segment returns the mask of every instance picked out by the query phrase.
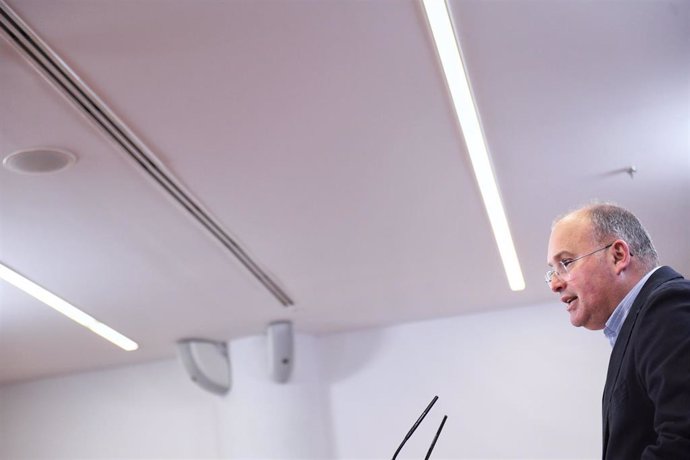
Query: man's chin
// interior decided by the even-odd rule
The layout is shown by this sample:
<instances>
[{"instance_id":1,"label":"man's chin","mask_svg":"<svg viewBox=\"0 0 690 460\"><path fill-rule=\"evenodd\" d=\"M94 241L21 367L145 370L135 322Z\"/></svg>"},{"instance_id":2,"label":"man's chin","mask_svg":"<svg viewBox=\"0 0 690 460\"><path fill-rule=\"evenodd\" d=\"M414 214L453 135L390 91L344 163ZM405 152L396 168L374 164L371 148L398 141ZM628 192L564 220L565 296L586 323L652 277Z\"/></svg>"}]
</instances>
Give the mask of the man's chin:
<instances>
[{"instance_id":1,"label":"man's chin","mask_svg":"<svg viewBox=\"0 0 690 460\"><path fill-rule=\"evenodd\" d=\"M585 322L583 319L578 316L576 312L574 312L570 314L570 321L572 326L577 327L586 327Z\"/></svg>"},{"instance_id":2,"label":"man's chin","mask_svg":"<svg viewBox=\"0 0 690 460\"><path fill-rule=\"evenodd\" d=\"M571 324L576 327L583 327L586 329L594 331L604 329L605 324L598 324L590 319L586 322L585 319L581 318L576 315L571 315L570 320Z\"/></svg>"}]
</instances>

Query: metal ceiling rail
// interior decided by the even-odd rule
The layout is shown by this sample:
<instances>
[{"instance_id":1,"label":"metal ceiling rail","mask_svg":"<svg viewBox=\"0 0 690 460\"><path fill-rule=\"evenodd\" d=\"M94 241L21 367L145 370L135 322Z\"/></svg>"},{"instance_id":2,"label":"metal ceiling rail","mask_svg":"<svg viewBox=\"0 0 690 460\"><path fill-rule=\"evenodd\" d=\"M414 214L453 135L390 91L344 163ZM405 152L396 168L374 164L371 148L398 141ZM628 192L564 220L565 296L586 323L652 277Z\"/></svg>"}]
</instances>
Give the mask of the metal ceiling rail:
<instances>
[{"instance_id":1,"label":"metal ceiling rail","mask_svg":"<svg viewBox=\"0 0 690 460\"><path fill-rule=\"evenodd\" d=\"M237 258L242 265L284 306L294 305L292 300L284 291L210 215L199 203L188 194L170 172L165 169L160 161L81 79L69 67L56 53L31 30L28 26L4 1L0 0L0 27L7 40L52 84L57 88L89 119L119 146L128 155L179 204Z\"/></svg>"}]
</instances>

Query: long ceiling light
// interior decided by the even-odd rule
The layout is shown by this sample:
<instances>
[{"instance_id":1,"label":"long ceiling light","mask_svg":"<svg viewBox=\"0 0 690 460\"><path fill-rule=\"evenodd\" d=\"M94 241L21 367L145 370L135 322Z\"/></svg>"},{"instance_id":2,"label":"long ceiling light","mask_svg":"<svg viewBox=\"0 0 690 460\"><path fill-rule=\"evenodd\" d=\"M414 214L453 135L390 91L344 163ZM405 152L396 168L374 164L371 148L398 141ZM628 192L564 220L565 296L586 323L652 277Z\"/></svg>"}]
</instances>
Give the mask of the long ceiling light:
<instances>
[{"instance_id":1,"label":"long ceiling light","mask_svg":"<svg viewBox=\"0 0 690 460\"><path fill-rule=\"evenodd\" d=\"M445 0L422 0L453 102L454 107L466 144L473 168L499 251L510 287L514 292L525 289L525 283L491 164L488 150L462 57L454 32L448 9Z\"/></svg>"},{"instance_id":2,"label":"long ceiling light","mask_svg":"<svg viewBox=\"0 0 690 460\"><path fill-rule=\"evenodd\" d=\"M21 275L0 262L0 278L44 303L81 325L116 345L126 351L132 351L138 349L138 344L72 305L61 298Z\"/></svg>"}]
</instances>

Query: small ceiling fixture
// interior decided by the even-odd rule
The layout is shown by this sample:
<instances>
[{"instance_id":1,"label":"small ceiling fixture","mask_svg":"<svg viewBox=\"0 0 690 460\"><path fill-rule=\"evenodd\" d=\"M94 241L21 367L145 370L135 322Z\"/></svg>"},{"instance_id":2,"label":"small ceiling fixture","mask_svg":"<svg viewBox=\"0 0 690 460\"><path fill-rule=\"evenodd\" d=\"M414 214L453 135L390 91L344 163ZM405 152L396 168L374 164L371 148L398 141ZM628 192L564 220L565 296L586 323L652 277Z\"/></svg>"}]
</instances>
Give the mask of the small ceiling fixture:
<instances>
[{"instance_id":1,"label":"small ceiling fixture","mask_svg":"<svg viewBox=\"0 0 690 460\"><path fill-rule=\"evenodd\" d=\"M77 158L74 154L63 150L48 148L34 148L30 149L20 150L10 154L3 159L3 166L11 171L22 174L47 174L57 172L67 168L76 162Z\"/></svg>"}]
</instances>

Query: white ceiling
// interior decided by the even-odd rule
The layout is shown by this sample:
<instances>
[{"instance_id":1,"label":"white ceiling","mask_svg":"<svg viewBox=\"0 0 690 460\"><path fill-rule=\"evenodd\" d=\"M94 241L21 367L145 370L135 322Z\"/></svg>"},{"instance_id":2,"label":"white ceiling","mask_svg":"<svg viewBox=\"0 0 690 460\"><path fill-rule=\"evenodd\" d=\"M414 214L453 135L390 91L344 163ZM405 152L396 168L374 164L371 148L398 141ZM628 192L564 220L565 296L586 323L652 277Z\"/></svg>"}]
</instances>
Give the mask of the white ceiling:
<instances>
[{"instance_id":1,"label":"white ceiling","mask_svg":"<svg viewBox=\"0 0 690 460\"><path fill-rule=\"evenodd\" d=\"M139 351L124 352L0 281L0 383L174 356L174 341L184 337L226 339L260 333L270 320L291 319L299 333L321 334L551 301L560 308L543 283L548 228L554 216L591 199L613 200L634 210L649 228L664 262L690 275L690 1L449 1L528 288L521 292L510 292L469 164L421 5L415 0L360 1L6 0L7 4L55 51L296 303L285 308L242 265L28 63L7 40L0 40L0 157L31 147L56 147L74 152L80 159L71 169L50 175L21 175L0 168L0 260L138 342ZM623 171L633 165L639 170L633 179Z\"/></svg>"}]
</instances>

